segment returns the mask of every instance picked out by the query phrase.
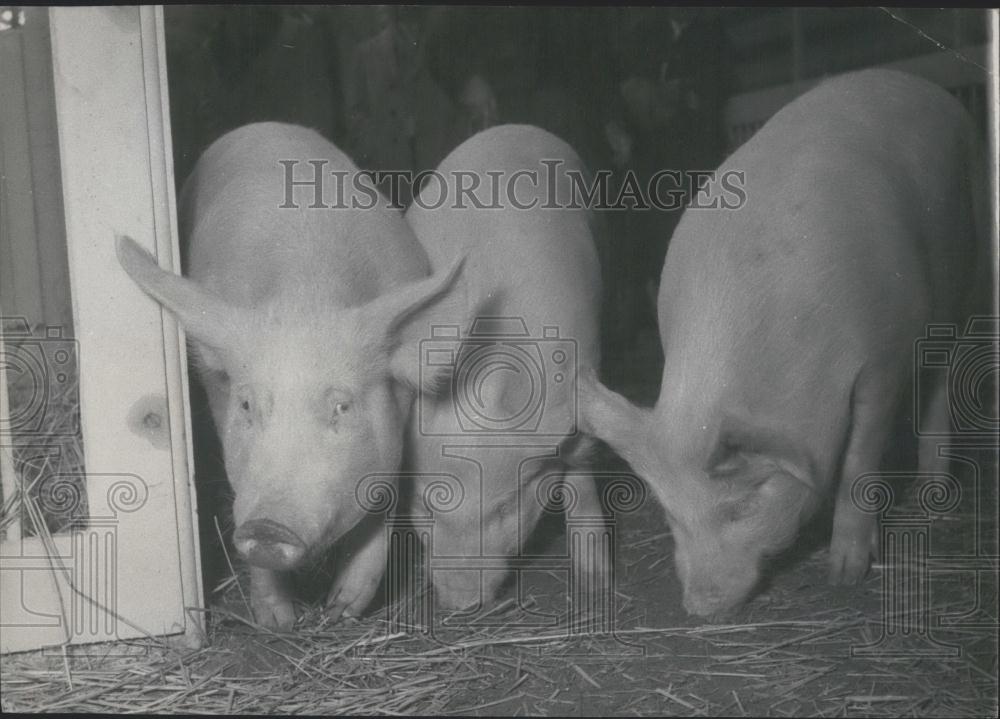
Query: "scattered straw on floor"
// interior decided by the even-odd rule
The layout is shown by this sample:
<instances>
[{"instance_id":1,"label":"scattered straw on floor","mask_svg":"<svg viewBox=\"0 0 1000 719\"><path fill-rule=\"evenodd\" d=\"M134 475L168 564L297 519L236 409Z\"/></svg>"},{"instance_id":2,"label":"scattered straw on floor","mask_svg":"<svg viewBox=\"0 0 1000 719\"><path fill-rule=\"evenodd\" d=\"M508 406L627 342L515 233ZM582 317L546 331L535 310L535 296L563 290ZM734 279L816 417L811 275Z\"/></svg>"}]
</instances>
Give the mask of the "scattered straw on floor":
<instances>
[{"instance_id":1,"label":"scattered straw on floor","mask_svg":"<svg viewBox=\"0 0 1000 719\"><path fill-rule=\"evenodd\" d=\"M524 609L540 612L548 598L531 594L520 605L510 599L463 627L435 626L434 632L392 630L383 612L361 622L333 624L318 611L308 611L292 633L275 633L257 626L240 614L242 599L234 582L226 584L229 601L208 612L208 646L188 651L154 639L41 654L12 655L2 659L2 703L4 711L376 714L640 714L766 716L982 716L996 713L996 638L980 628L948 635L967 650L959 657L860 657L850 651L879 635L880 621L870 602L864 607L830 607L826 586L802 595L798 611L767 609L773 618L761 619L762 609L730 624L701 624L678 613L670 624L642 623L640 614L619 622L616 637L593 635L569 637L564 626L532 630L516 624ZM799 573L821 568L822 556L806 561ZM953 614L962 602L935 608Z\"/></svg>"}]
</instances>

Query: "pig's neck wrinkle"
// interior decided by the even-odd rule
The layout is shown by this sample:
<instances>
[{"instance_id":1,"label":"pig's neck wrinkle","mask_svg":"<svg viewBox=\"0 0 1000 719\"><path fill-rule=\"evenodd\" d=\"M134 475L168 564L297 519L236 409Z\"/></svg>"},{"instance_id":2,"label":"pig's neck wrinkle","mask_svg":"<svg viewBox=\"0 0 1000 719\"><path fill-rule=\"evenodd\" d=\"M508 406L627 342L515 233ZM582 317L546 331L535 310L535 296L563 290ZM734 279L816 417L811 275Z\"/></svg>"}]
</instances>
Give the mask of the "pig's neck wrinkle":
<instances>
[{"instance_id":1,"label":"pig's neck wrinkle","mask_svg":"<svg viewBox=\"0 0 1000 719\"><path fill-rule=\"evenodd\" d=\"M787 418L780 408L766 405L748 406L745 397L738 395L735 390L729 391L724 389L713 395L701 391L682 392L669 397L662 396L653 411L654 423L661 453L686 466L704 468L720 440L723 424L727 417L746 417L745 424L769 429L773 434L787 436L789 445L796 442L795 432L787 431Z\"/></svg>"},{"instance_id":2,"label":"pig's neck wrinkle","mask_svg":"<svg viewBox=\"0 0 1000 719\"><path fill-rule=\"evenodd\" d=\"M660 455L664 460L685 465L700 464L710 454L720 416L710 408L694 403L685 402L683 397L676 395L672 398L667 398L661 393L660 400L650 413L651 427L649 441L654 454Z\"/></svg>"}]
</instances>

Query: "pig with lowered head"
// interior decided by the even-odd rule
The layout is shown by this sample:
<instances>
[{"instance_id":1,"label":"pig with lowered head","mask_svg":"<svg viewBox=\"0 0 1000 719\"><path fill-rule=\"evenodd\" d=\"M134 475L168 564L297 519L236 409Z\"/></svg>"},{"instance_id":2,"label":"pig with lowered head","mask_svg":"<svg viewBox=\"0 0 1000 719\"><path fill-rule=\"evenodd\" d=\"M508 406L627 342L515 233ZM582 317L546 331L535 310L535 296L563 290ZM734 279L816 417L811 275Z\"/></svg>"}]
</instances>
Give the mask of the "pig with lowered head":
<instances>
[{"instance_id":1,"label":"pig with lowered head","mask_svg":"<svg viewBox=\"0 0 1000 719\"><path fill-rule=\"evenodd\" d=\"M959 103L937 85L894 71L868 70L828 80L782 109L718 169L745 172L746 204L737 210L686 210L668 249L658 297L658 320L665 360L660 395L653 409L638 408L600 384L592 374L581 383L582 425L611 445L651 487L664 509L675 540L675 561L688 613L718 618L740 605L758 585L764 559L788 547L827 495L835 500L829 572L832 583L860 581L878 544L877 517L855 506L850 492L856 477L879 470L895 420L910 404L914 341L924 335L927 323L960 321L968 310L966 288L973 284L979 240L985 238L984 176L973 124ZM940 383L925 411L938 428L948 429L947 387ZM920 471L933 471L938 460L932 443L921 443ZM714 191L710 184L699 201L706 206Z\"/></svg>"},{"instance_id":2,"label":"pig with lowered head","mask_svg":"<svg viewBox=\"0 0 1000 719\"><path fill-rule=\"evenodd\" d=\"M446 609L468 609L492 602L507 573L506 560L518 555L554 495L572 496L576 513L601 517L601 505L592 475L577 469L586 462L592 439L579 433L577 425L576 378L578 368L595 367L600 363L598 335L600 272L594 240L596 217L571 196L572 172L583 178L586 171L576 152L564 141L536 126L507 124L481 131L454 149L437 168L442 183L429 183L405 216L426 250L435 270L443 273L455 255L466 259L459 281L466 305L439 303L429 310L436 324L461 330L454 340L452 380L443 391L422 393L409 432L409 468L417 474L416 486L426 501L430 487L442 473L458 483L454 494L462 499L434 516L433 554L467 565L433 570L434 599ZM591 566L583 555L573 558L592 586L599 586L603 565Z\"/></svg>"},{"instance_id":3,"label":"pig with lowered head","mask_svg":"<svg viewBox=\"0 0 1000 719\"><path fill-rule=\"evenodd\" d=\"M124 268L144 291L176 316L192 342L224 451L227 475L234 490L235 547L251 566L251 605L260 624L285 628L295 622L295 612L284 574L321 554L365 516L354 495L359 480L373 472L395 472L400 466L405 426L418 384L415 365L397 359L426 329L419 328L421 313L436 302L448 301L461 263L457 260L432 277L427 256L400 213L373 192L358 189L352 182L357 169L348 157L314 131L283 123L258 123L238 128L221 137L204 152L184 187L180 202L181 234L188 247L186 278L164 271L131 238L118 238L118 257ZM385 542L369 541L337 577L329 599L333 616L358 614L373 596L385 567ZM311 161L322 160L325 207L316 207L314 186L301 187L289 198L283 160L297 160L296 180L313 178ZM347 172L343 201L335 197L330 171Z\"/></svg>"}]
</instances>

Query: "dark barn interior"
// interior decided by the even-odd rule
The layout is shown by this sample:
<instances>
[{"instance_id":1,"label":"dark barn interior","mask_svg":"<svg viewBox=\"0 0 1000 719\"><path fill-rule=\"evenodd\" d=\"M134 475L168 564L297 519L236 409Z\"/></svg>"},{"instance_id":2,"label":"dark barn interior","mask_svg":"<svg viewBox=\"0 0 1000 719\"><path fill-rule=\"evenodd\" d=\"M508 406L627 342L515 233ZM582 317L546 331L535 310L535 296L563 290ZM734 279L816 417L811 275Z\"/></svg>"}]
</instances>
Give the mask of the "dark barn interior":
<instances>
[{"instance_id":1,"label":"dark barn interior","mask_svg":"<svg viewBox=\"0 0 1000 719\"><path fill-rule=\"evenodd\" d=\"M712 170L783 104L823 78L864 67L895 66L927 74L961 98L986 133L987 108L983 69L987 31L985 10L919 8L817 8L541 7L210 5L165 7L175 176L179 187L202 151L224 132L252 121L279 120L314 127L348 153L363 170L431 170L452 149L483 127L509 122L535 124L570 142L592 170L611 170L612 191L627 170L643 178L664 167L685 171ZM635 211L626 204L602 211L604 233L597 238L603 271L602 374L610 386L640 404L651 404L658 394L662 357L655 325L656 288L670 236L681 211ZM212 507L225 516L227 488L207 408L195 381L195 420L203 540L216 546ZM227 572L217 546L203 556L209 577ZM412 199L405 187L395 199L404 208Z\"/></svg>"},{"instance_id":2,"label":"dark barn interior","mask_svg":"<svg viewBox=\"0 0 1000 719\"><path fill-rule=\"evenodd\" d=\"M710 171L788 100L822 78L865 67L894 66L929 75L962 99L985 133L987 117L982 51L987 40L985 11L923 8L656 8L389 6L217 6L167 6L166 16L175 177L180 185L202 150L225 131L252 121L277 120L312 126L346 151L363 170L429 170L472 133L496 123L529 123L547 129L573 146L592 170L612 170L612 184L628 169L644 179L660 168ZM607 211L605 236L598 239L605 273L605 359L612 381L618 381L616 362L628 362L641 329L654 326L651 299L678 211L654 210L646 212ZM412 200L404 186L396 200L404 207ZM963 50L979 60L960 62Z\"/></svg>"}]
</instances>

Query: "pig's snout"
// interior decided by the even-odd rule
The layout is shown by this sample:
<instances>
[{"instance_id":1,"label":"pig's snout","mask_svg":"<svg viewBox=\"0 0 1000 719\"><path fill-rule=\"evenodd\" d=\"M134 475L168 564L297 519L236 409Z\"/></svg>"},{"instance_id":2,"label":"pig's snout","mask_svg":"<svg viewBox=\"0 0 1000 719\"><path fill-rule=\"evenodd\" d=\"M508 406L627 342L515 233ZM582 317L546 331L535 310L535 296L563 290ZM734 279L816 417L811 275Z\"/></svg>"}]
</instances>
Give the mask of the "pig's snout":
<instances>
[{"instance_id":1,"label":"pig's snout","mask_svg":"<svg viewBox=\"0 0 1000 719\"><path fill-rule=\"evenodd\" d=\"M709 589L704 591L686 592L683 601L683 606L689 614L702 617L712 621L721 621L732 615L736 608L742 603L739 598L733 603L718 590Z\"/></svg>"},{"instance_id":2,"label":"pig's snout","mask_svg":"<svg viewBox=\"0 0 1000 719\"><path fill-rule=\"evenodd\" d=\"M733 572L728 576L689 576L684 592L683 605L688 614L699 616L712 621L722 621L732 616L745 602L753 592L758 582L759 573L741 573Z\"/></svg>"},{"instance_id":3,"label":"pig's snout","mask_svg":"<svg viewBox=\"0 0 1000 719\"><path fill-rule=\"evenodd\" d=\"M299 565L306 554L306 544L295 532L280 523L266 519L256 519L245 522L237 528L234 534L234 542L238 551L252 565L266 569L289 570Z\"/></svg>"}]
</instances>

